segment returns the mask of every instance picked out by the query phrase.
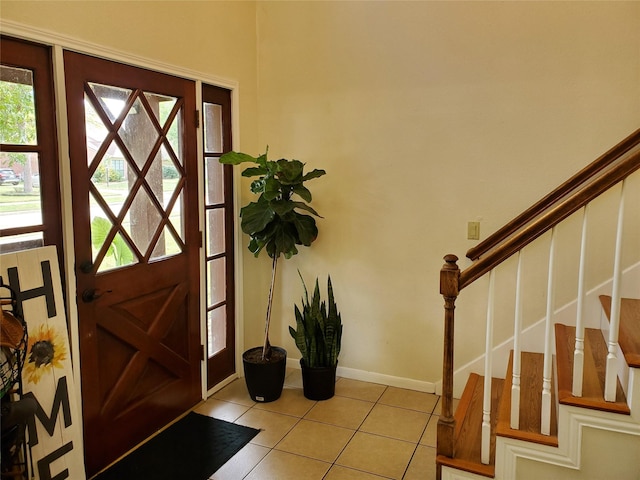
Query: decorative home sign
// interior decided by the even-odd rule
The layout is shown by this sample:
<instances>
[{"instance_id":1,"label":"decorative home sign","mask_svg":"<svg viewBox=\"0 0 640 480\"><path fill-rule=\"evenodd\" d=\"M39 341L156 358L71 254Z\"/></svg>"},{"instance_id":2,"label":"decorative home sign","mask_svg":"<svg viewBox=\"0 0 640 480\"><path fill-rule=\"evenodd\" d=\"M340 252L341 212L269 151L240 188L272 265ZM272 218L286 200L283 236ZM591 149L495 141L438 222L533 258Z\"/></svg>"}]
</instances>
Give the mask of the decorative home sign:
<instances>
[{"instance_id":1,"label":"decorative home sign","mask_svg":"<svg viewBox=\"0 0 640 480\"><path fill-rule=\"evenodd\" d=\"M14 291L17 300L16 311L21 312L27 325L28 335L28 346L22 374L24 397L32 397L37 403L36 413L28 424L28 437L32 457L31 461L34 477L40 480L84 479L83 442L80 414L77 405L66 319L56 248L49 246L36 249L0 255L0 276L4 284L9 286Z\"/></svg>"}]
</instances>

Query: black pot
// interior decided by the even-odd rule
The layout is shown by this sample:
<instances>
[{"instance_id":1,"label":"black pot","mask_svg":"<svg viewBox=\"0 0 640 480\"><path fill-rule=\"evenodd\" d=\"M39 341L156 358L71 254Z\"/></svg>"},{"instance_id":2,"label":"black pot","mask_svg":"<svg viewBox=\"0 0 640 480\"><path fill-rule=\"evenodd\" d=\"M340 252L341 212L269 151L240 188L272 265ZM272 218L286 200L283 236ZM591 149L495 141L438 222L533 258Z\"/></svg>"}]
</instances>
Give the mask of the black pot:
<instances>
[{"instance_id":1,"label":"black pot","mask_svg":"<svg viewBox=\"0 0 640 480\"><path fill-rule=\"evenodd\" d=\"M283 388L286 371L286 364L287 352L282 348L272 346L272 359L268 362L256 362L248 360L257 353L262 353L262 347L255 347L248 350L243 353L243 360L245 379L250 396L254 401L262 403L271 402L277 400L281 395Z\"/></svg>"},{"instance_id":2,"label":"black pot","mask_svg":"<svg viewBox=\"0 0 640 480\"><path fill-rule=\"evenodd\" d=\"M309 399L314 400L325 400L334 396L335 392L336 372L337 366L329 367L308 367L305 363L303 358L300 361L302 371L303 387L304 396Z\"/></svg>"}]
</instances>

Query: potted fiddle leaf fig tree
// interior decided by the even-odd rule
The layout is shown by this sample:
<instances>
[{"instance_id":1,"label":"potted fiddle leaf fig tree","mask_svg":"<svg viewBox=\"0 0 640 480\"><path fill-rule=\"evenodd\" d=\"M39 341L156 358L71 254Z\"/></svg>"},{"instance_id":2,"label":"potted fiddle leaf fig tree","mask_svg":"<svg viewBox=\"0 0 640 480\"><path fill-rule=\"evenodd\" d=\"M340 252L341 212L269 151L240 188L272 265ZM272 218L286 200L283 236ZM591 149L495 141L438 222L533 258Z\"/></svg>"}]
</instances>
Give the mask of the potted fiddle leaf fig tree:
<instances>
[{"instance_id":1,"label":"potted fiddle leaf fig tree","mask_svg":"<svg viewBox=\"0 0 640 480\"><path fill-rule=\"evenodd\" d=\"M336 370L340 351L343 326L341 320L341 316L336 305L330 276L327 281L327 289L328 305L321 297L317 278L312 298L310 300L305 281L300 274L304 290L304 296L302 300L302 310L295 304L296 330L289 325L289 331L297 346L302 356L300 361L302 372L304 396L312 400L325 400L332 397L335 392Z\"/></svg>"},{"instance_id":2,"label":"potted fiddle leaf fig tree","mask_svg":"<svg viewBox=\"0 0 640 480\"><path fill-rule=\"evenodd\" d=\"M309 204L313 197L304 182L326 175L324 170L316 169L308 173L304 173L304 163L297 160L280 159L275 161L267 159L268 148L265 153L257 157L237 152L230 152L219 157L222 164L238 165L244 163L255 164L242 171L242 177L257 177L251 184L251 192L259 197L243 207L240 212L242 231L251 237L247 248L258 258L263 249L272 260L270 286L265 320L263 345L251 348L243 353L243 361L246 384L251 398L259 402L270 402L279 398L283 389L286 366L286 350L280 347L272 346L269 339L273 298L278 261L282 256L287 260L298 253L298 246L310 246L319 234L314 216L320 216Z\"/></svg>"}]
</instances>

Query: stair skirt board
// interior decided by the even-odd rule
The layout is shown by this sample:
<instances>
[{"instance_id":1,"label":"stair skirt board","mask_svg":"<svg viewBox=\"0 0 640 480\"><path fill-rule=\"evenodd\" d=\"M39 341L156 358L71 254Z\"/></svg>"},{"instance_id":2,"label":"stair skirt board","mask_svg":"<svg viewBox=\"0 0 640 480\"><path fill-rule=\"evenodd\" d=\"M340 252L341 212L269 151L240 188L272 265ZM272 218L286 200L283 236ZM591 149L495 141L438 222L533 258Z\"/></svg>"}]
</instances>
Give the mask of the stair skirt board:
<instances>
[{"instance_id":1,"label":"stair skirt board","mask_svg":"<svg viewBox=\"0 0 640 480\"><path fill-rule=\"evenodd\" d=\"M565 405L561 405L559 412L559 436L558 447L498 436L496 440L496 458L500 460L495 465L495 479L512 480L523 477L518 471L518 461L525 460L550 465L570 470L580 470L584 461L581 449L585 435L598 434L589 430L602 430L632 437L620 437L623 443L628 445L631 439L640 449L640 425L628 416ZM485 480L489 475L482 475L442 465L441 480ZM616 455L598 454L598 462L610 461L614 466L620 463L620 457ZM619 475L608 478L625 479L636 479L638 472L637 468L627 475ZM631 449L637 448L632 444ZM632 463L630 469L634 468Z\"/></svg>"},{"instance_id":2,"label":"stair skirt board","mask_svg":"<svg viewBox=\"0 0 640 480\"><path fill-rule=\"evenodd\" d=\"M495 479L513 479L518 478L517 462L520 458L574 470L580 470L584 460L581 456L581 449L584 435L598 434L589 430L599 430L612 432L623 435L630 435L640 449L640 424L634 422L631 417L614 413L594 410L588 410L578 407L566 405L560 405L558 431L559 429L558 447L552 447L498 436L496 443L496 458L500 459L495 468ZM615 454L607 455L599 452L597 461L605 463L609 461L614 465L620 462L621 457ZM635 466L635 472L632 476L614 477L617 478L637 478L639 468ZM627 437L619 437L623 443L628 443L631 438ZM634 469L632 461L629 468Z\"/></svg>"}]
</instances>

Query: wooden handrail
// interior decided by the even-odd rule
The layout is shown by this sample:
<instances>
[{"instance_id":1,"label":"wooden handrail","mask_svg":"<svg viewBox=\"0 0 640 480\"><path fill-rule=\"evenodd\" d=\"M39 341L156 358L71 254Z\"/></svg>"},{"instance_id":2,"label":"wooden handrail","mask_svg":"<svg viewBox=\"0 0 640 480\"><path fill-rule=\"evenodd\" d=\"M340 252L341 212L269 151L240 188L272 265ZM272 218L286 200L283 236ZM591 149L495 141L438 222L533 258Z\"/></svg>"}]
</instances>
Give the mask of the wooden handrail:
<instances>
[{"instance_id":1,"label":"wooden handrail","mask_svg":"<svg viewBox=\"0 0 640 480\"><path fill-rule=\"evenodd\" d=\"M557 199L556 203L549 206L535 217L522 224L518 230L503 238L501 243L487 253L481 258L475 260L473 264L461 272L459 289L461 290L539 237L566 218L580 209L604 192L618 183L640 168L640 142L632 153L625 152L627 156L611 168L597 171L598 177L594 179L585 180L580 187Z\"/></svg>"},{"instance_id":2,"label":"wooden handrail","mask_svg":"<svg viewBox=\"0 0 640 480\"><path fill-rule=\"evenodd\" d=\"M640 144L640 128L619 143L561 185L496 232L482 242L468 250L466 256L471 260L475 260L494 248L524 226L533 218L537 217L570 192L584 184L614 163L627 152Z\"/></svg>"}]
</instances>

